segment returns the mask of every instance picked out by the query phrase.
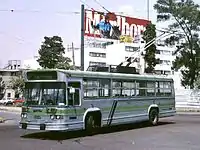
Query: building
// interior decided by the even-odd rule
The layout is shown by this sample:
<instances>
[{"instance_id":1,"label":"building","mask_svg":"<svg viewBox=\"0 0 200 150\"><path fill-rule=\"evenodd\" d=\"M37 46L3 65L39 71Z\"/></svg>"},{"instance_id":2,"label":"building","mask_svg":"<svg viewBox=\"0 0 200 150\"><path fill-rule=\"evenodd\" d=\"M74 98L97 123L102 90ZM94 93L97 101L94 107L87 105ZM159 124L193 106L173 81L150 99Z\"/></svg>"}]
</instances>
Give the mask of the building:
<instances>
[{"instance_id":1,"label":"building","mask_svg":"<svg viewBox=\"0 0 200 150\"><path fill-rule=\"evenodd\" d=\"M15 92L12 88L11 86L11 82L12 80L17 78L21 76L22 73L21 68L21 61L19 60L9 60L7 65L3 68L0 69L0 78L2 79L1 81L1 85L2 85L6 86L4 87L0 90L0 99L4 98L7 99L14 99L15 97Z\"/></svg>"},{"instance_id":2,"label":"building","mask_svg":"<svg viewBox=\"0 0 200 150\"><path fill-rule=\"evenodd\" d=\"M176 49L176 47L174 46L166 46L163 41L158 41L157 43L156 58L160 59L159 60L159 65L158 63L155 67L155 70L157 74L165 74L169 75L174 74L174 71L171 69L173 61L175 60L175 55L174 57L173 53Z\"/></svg>"},{"instance_id":3,"label":"building","mask_svg":"<svg viewBox=\"0 0 200 150\"><path fill-rule=\"evenodd\" d=\"M138 64L141 63L145 63L142 61L139 61L141 58L142 49L145 45L144 41L140 41L136 43L121 43L118 41L106 40L104 39L100 41L100 39L94 40L94 39L89 42L87 42L84 51L85 51L84 56L84 70L87 70L89 66L93 66L97 65L101 66L112 65L118 65L122 62L126 60L127 58L131 57L131 59L136 61L131 65L138 69L142 66L144 66L144 64ZM166 75L173 74L173 72L171 68L172 66L172 62L174 59L173 52L175 49L175 47L168 47L161 42L158 42L157 45L156 58L160 59L159 64L155 65L155 70L157 74L164 74ZM80 66L80 49L76 49L73 53L72 49L68 49L67 53L66 51L66 56L67 56L74 60L76 66ZM73 56L74 53L74 58Z\"/></svg>"}]
</instances>

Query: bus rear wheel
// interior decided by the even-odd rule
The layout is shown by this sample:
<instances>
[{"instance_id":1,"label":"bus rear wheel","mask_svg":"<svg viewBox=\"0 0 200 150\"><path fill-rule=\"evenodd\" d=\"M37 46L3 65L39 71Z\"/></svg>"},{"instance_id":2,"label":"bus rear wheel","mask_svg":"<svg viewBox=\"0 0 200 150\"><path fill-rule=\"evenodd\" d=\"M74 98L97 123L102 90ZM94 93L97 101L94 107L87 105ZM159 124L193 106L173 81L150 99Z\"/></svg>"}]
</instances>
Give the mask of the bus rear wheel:
<instances>
[{"instance_id":1,"label":"bus rear wheel","mask_svg":"<svg viewBox=\"0 0 200 150\"><path fill-rule=\"evenodd\" d=\"M149 123L154 126L158 124L159 117L159 113L157 109L156 108L152 108L149 113Z\"/></svg>"}]
</instances>

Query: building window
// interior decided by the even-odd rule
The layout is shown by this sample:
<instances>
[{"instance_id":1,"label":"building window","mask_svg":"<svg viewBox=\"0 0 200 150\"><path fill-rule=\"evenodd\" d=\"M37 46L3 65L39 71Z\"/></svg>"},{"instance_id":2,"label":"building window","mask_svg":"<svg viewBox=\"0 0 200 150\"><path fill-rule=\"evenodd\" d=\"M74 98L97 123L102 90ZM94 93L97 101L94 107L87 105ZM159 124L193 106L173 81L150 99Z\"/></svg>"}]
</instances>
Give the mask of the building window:
<instances>
[{"instance_id":1,"label":"building window","mask_svg":"<svg viewBox=\"0 0 200 150\"><path fill-rule=\"evenodd\" d=\"M7 98L10 98L11 97L11 93L7 93Z\"/></svg>"},{"instance_id":2,"label":"building window","mask_svg":"<svg viewBox=\"0 0 200 150\"><path fill-rule=\"evenodd\" d=\"M106 63L104 62L94 62L90 61L89 64L89 66L106 66Z\"/></svg>"},{"instance_id":3,"label":"building window","mask_svg":"<svg viewBox=\"0 0 200 150\"><path fill-rule=\"evenodd\" d=\"M157 54L161 54L161 51L160 50L156 50L155 54L156 53Z\"/></svg>"},{"instance_id":4,"label":"building window","mask_svg":"<svg viewBox=\"0 0 200 150\"><path fill-rule=\"evenodd\" d=\"M171 65L171 62L168 60L161 60L160 59L159 64L164 65Z\"/></svg>"},{"instance_id":5,"label":"building window","mask_svg":"<svg viewBox=\"0 0 200 150\"><path fill-rule=\"evenodd\" d=\"M106 53L101 53L91 52L90 51L89 56L94 57L99 57L106 58Z\"/></svg>"},{"instance_id":6,"label":"building window","mask_svg":"<svg viewBox=\"0 0 200 150\"><path fill-rule=\"evenodd\" d=\"M172 55L172 52L168 50L156 50L156 54L167 55Z\"/></svg>"},{"instance_id":7,"label":"building window","mask_svg":"<svg viewBox=\"0 0 200 150\"><path fill-rule=\"evenodd\" d=\"M107 46L114 44L115 43L111 41L109 42L89 42L88 44L84 44L87 46L91 48L101 48L106 49Z\"/></svg>"},{"instance_id":8,"label":"building window","mask_svg":"<svg viewBox=\"0 0 200 150\"><path fill-rule=\"evenodd\" d=\"M139 47L126 46L125 47L125 51L132 52L139 50Z\"/></svg>"}]
</instances>

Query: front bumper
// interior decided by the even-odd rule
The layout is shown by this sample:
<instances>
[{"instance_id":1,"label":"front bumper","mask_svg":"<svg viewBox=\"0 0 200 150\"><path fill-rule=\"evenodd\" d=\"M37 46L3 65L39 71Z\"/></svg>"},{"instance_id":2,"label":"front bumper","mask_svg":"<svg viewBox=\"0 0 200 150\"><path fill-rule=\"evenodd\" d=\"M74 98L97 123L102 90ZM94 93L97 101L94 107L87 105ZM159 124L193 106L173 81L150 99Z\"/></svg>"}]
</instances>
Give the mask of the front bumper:
<instances>
[{"instance_id":1,"label":"front bumper","mask_svg":"<svg viewBox=\"0 0 200 150\"><path fill-rule=\"evenodd\" d=\"M60 131L69 130L67 131L76 130L83 129L83 123L81 122L69 123L71 124L67 123L69 124L65 123L36 123L24 122L20 122L19 124L19 128L24 129L39 130L54 131Z\"/></svg>"}]
</instances>

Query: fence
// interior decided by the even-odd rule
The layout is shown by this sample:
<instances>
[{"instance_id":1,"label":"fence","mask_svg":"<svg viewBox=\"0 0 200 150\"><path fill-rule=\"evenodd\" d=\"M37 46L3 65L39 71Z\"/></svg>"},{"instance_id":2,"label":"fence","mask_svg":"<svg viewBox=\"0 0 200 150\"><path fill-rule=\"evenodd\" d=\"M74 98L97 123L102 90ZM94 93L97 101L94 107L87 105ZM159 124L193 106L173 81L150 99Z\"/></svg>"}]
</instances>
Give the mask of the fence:
<instances>
[{"instance_id":1,"label":"fence","mask_svg":"<svg viewBox=\"0 0 200 150\"><path fill-rule=\"evenodd\" d=\"M176 90L175 93L176 108L177 110L181 109L188 110L200 110L200 91L199 89L195 90L187 89L178 89L180 90Z\"/></svg>"}]
</instances>

